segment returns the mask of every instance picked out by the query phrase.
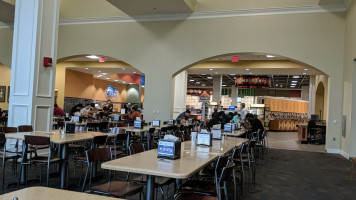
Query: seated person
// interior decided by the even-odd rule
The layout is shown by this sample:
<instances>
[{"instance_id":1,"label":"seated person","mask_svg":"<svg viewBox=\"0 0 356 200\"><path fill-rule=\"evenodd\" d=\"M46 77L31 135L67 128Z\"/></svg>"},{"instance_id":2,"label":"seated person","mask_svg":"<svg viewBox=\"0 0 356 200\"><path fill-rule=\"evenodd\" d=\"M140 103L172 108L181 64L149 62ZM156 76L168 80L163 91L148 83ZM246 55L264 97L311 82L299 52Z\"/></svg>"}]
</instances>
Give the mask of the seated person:
<instances>
[{"instance_id":1,"label":"seated person","mask_svg":"<svg viewBox=\"0 0 356 200\"><path fill-rule=\"evenodd\" d=\"M208 130L212 130L211 129L214 125L221 124L221 127L223 127L223 122L225 118L225 114L224 111L219 112L217 115L214 115L214 119L213 117L208 123L207 126Z\"/></svg>"},{"instance_id":2,"label":"seated person","mask_svg":"<svg viewBox=\"0 0 356 200\"><path fill-rule=\"evenodd\" d=\"M75 114L79 112L80 114L80 112L83 107L84 106L80 103L76 105L71 109L71 115L73 116L77 115Z\"/></svg>"},{"instance_id":3,"label":"seated person","mask_svg":"<svg viewBox=\"0 0 356 200\"><path fill-rule=\"evenodd\" d=\"M54 105L54 109L53 114L55 116L61 117L65 115L65 114L62 108L59 107L58 104L55 103Z\"/></svg>"},{"instance_id":4,"label":"seated person","mask_svg":"<svg viewBox=\"0 0 356 200\"><path fill-rule=\"evenodd\" d=\"M91 107L90 104L87 104L86 107L82 108L80 111L80 116L81 116L85 117L88 116L88 112L89 112Z\"/></svg>"},{"instance_id":5,"label":"seated person","mask_svg":"<svg viewBox=\"0 0 356 200\"><path fill-rule=\"evenodd\" d=\"M185 122L189 119L191 112L190 110L186 110L186 111L180 114L176 119L176 121L180 119L182 123L187 123Z\"/></svg>"},{"instance_id":6,"label":"seated person","mask_svg":"<svg viewBox=\"0 0 356 200\"><path fill-rule=\"evenodd\" d=\"M249 135L260 130L260 133L261 135L264 130L264 127L260 120L254 117L254 115L250 113L247 113L245 119L245 127L247 130L247 134Z\"/></svg>"},{"instance_id":7,"label":"seated person","mask_svg":"<svg viewBox=\"0 0 356 200\"><path fill-rule=\"evenodd\" d=\"M129 115L129 120L132 122L136 120L137 116L138 117L142 120L142 116L140 112L138 110L138 106L136 105L132 107L132 112L130 116Z\"/></svg>"}]
</instances>

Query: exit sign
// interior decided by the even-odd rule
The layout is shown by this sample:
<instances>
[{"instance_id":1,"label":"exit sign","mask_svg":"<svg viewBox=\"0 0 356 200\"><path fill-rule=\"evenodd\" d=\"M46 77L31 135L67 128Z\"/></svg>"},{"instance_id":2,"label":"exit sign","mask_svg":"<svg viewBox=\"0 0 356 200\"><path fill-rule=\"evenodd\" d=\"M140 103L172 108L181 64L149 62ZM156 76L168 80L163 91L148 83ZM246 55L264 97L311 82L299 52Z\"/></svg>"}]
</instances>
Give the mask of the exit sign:
<instances>
[{"instance_id":1,"label":"exit sign","mask_svg":"<svg viewBox=\"0 0 356 200\"><path fill-rule=\"evenodd\" d=\"M238 62L239 61L239 57L237 56L233 56L232 58L232 62Z\"/></svg>"}]
</instances>

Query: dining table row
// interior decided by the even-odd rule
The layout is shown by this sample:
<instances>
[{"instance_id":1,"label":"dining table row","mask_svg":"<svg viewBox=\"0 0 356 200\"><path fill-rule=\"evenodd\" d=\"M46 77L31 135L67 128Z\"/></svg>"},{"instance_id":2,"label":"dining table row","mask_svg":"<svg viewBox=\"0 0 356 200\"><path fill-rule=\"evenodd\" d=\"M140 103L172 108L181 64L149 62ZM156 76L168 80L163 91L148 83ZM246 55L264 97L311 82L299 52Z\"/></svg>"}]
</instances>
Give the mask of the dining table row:
<instances>
[{"instance_id":1,"label":"dining table row","mask_svg":"<svg viewBox=\"0 0 356 200\"><path fill-rule=\"evenodd\" d=\"M39 131L33 131L32 126L27 129L20 128L10 131L12 127L4 127L1 134L5 142L3 150L3 175L5 170L5 164L11 164L7 160L12 161L13 169L19 174L16 187L28 186L28 169L30 165L43 166L47 168L46 178L47 186L68 189L68 185L72 184L69 178L69 165L74 162L74 173L78 163L86 166L86 171L79 174L81 190L94 192L122 198L138 194L140 198L145 195L147 199L157 199L157 190L161 193L161 199L166 199L162 188L171 184L175 187L174 192L177 199L184 199L187 191L194 195L202 193L219 199L228 193L219 191L227 180L234 182L234 199L237 195L235 172L248 170L248 174L254 170L251 165L254 161L253 149L259 147L263 150L266 146L264 137L246 138L238 137L244 134L245 130L235 130L228 132L221 131L221 139L212 139L211 145L202 145L197 143L196 132L202 128L193 126L189 129L183 129L188 126L174 128L168 125L163 125L159 127L146 126L139 128L129 127L113 127L104 132L81 130L79 125L74 133L67 133L63 130ZM161 150L160 144L165 141L167 135L173 136L179 140L179 158L172 159L158 156ZM188 185L190 180L199 181L202 177L209 182L202 185L214 183L213 191L201 192L194 192ZM98 172L103 170L110 173L107 183L95 185L94 178ZM57 174L60 178L60 186L49 185L52 174ZM115 173L127 173L127 180L115 180ZM245 174L240 177L242 190ZM17 160L20 164L21 169L17 170ZM3 192L5 189L5 184L3 179ZM227 173L232 168L234 173ZM40 177L41 185L44 178ZM221 177L223 171L226 177ZM139 176L133 179L129 176ZM248 179L253 178L248 175ZM55 167L50 168L51 164Z\"/></svg>"}]
</instances>

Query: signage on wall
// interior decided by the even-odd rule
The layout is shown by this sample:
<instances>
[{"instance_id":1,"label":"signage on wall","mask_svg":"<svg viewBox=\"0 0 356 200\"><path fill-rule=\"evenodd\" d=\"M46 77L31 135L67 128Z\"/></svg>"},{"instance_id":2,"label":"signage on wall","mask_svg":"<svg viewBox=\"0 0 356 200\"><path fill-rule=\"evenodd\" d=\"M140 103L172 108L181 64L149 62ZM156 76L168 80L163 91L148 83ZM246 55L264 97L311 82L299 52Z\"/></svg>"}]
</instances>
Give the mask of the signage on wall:
<instances>
[{"instance_id":1,"label":"signage on wall","mask_svg":"<svg viewBox=\"0 0 356 200\"><path fill-rule=\"evenodd\" d=\"M239 88L269 88L269 87L271 83L271 78L267 76L239 76L241 77L237 77L235 81L235 86Z\"/></svg>"},{"instance_id":2,"label":"signage on wall","mask_svg":"<svg viewBox=\"0 0 356 200\"><path fill-rule=\"evenodd\" d=\"M111 97L117 97L117 94L118 92L116 87L112 85L107 85L106 94L106 98Z\"/></svg>"}]
</instances>

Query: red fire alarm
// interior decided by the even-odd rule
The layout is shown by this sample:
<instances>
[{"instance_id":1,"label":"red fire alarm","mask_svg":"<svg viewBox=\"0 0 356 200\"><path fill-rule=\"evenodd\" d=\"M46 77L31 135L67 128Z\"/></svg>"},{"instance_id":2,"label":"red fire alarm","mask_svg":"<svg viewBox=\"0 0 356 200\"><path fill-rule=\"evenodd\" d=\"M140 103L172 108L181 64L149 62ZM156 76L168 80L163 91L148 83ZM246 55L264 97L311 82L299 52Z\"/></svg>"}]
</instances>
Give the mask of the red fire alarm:
<instances>
[{"instance_id":1,"label":"red fire alarm","mask_svg":"<svg viewBox=\"0 0 356 200\"><path fill-rule=\"evenodd\" d=\"M52 58L48 57L44 57L44 59L43 63L44 67L48 67L52 66Z\"/></svg>"}]
</instances>

